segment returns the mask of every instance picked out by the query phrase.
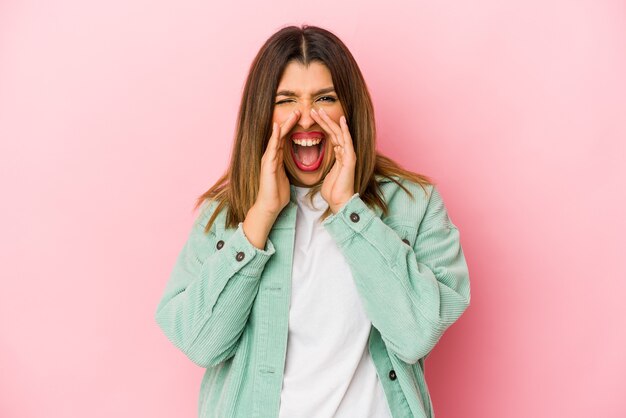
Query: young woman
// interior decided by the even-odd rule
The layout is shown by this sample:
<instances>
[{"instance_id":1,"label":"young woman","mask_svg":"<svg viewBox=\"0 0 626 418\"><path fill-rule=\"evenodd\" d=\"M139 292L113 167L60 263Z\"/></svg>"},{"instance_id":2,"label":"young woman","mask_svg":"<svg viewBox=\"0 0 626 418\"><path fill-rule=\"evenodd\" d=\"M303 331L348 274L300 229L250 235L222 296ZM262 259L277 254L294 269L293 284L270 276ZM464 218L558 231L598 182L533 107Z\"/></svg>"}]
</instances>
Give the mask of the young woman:
<instances>
[{"instance_id":1,"label":"young woman","mask_svg":"<svg viewBox=\"0 0 626 418\"><path fill-rule=\"evenodd\" d=\"M432 405L425 379L423 363L446 329L459 318L470 303L469 277L457 227L451 222L439 192L427 177L406 170L377 152L373 107L365 82L352 54L334 34L319 27L284 27L267 40L252 63L243 93L230 165L225 174L196 202L201 211L176 262L156 312L156 321L171 342L195 363L207 369L200 387L199 417L433 417Z\"/></svg>"}]
</instances>

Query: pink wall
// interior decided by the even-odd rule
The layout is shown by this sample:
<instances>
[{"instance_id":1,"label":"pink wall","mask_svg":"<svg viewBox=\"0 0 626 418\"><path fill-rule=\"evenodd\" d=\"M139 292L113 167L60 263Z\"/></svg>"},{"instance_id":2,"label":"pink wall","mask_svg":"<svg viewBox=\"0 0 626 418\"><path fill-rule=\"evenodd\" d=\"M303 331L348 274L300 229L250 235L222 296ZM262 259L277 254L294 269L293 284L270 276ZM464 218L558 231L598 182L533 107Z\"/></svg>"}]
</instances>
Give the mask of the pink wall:
<instances>
[{"instance_id":1,"label":"pink wall","mask_svg":"<svg viewBox=\"0 0 626 418\"><path fill-rule=\"evenodd\" d=\"M155 307L191 224L193 199L215 181L228 160L238 102L248 66L263 41L282 25L309 23L329 28L345 41L362 67L375 102L381 150L413 170L429 174L438 182L452 219L460 229L472 280L472 305L447 333L427 361L427 376L438 418L626 417L625 235L626 97L626 8L623 0L434 2L416 4L319 1L304 5L292 1L233 3L116 0L107 2L3 0L0 4L0 183L1 190L0 407L1 417L194 417L202 370L171 346L153 320Z\"/></svg>"}]
</instances>

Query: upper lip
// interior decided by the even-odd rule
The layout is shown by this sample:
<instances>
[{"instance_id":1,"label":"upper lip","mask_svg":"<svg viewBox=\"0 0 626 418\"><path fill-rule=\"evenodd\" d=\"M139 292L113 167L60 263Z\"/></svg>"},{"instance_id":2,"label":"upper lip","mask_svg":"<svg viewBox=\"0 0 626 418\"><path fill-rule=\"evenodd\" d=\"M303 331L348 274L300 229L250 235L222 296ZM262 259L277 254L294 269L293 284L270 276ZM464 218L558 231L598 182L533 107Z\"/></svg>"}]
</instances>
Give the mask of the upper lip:
<instances>
[{"instance_id":1,"label":"upper lip","mask_svg":"<svg viewBox=\"0 0 626 418\"><path fill-rule=\"evenodd\" d=\"M291 139L306 139L323 138L324 136L325 135L321 132L317 131L313 131L309 132L296 132L291 135Z\"/></svg>"}]
</instances>

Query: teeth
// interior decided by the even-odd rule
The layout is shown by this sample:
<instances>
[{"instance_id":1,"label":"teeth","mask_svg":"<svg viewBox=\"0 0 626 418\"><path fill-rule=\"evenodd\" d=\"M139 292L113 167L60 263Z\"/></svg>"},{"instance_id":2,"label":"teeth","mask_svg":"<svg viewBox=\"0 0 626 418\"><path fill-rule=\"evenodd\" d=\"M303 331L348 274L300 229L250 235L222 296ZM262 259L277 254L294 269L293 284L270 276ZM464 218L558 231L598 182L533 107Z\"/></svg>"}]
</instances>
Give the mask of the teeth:
<instances>
[{"instance_id":1,"label":"teeth","mask_svg":"<svg viewBox=\"0 0 626 418\"><path fill-rule=\"evenodd\" d=\"M321 142L322 138L307 139L295 139L294 137L293 141L297 144L301 146L311 146L319 144Z\"/></svg>"}]
</instances>

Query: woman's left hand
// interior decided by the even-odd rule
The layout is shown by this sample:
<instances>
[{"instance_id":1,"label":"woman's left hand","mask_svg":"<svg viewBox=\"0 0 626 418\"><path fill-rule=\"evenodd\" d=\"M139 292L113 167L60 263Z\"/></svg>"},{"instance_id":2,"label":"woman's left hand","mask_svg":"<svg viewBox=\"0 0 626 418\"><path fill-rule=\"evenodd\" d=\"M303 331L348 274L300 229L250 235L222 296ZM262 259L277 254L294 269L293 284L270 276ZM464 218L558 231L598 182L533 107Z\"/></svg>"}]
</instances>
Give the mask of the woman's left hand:
<instances>
[{"instance_id":1,"label":"woman's left hand","mask_svg":"<svg viewBox=\"0 0 626 418\"><path fill-rule=\"evenodd\" d=\"M356 157L351 136L344 116L341 117L339 125L330 118L323 109L319 109L319 114L312 108L311 114L315 121L326 131L327 139L330 139L335 158L335 163L325 178L321 190L322 197L325 199L333 213L337 213L344 204L355 194L354 185L354 181L356 162Z\"/></svg>"}]
</instances>

